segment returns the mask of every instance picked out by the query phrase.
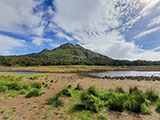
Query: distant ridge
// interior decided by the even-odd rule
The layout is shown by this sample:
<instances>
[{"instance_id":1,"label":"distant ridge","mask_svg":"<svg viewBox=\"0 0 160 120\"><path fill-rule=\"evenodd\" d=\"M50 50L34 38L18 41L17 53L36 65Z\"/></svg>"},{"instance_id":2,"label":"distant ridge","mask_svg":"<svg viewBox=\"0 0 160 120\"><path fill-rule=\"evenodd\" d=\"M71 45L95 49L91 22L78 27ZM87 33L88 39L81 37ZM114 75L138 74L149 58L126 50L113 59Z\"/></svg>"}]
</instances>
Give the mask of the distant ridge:
<instances>
[{"instance_id":1,"label":"distant ridge","mask_svg":"<svg viewBox=\"0 0 160 120\"><path fill-rule=\"evenodd\" d=\"M84 48L81 46L77 44L78 45L74 45L70 43L66 43L68 44L64 44L56 48L51 50L47 49L45 49L38 53L29 54L25 55L13 56L0 56L0 66L41 66L60 65L102 65L121 66L143 66L160 65L160 61L145 61L139 60L135 61L123 60L115 60L106 56L100 54Z\"/></svg>"}]
</instances>

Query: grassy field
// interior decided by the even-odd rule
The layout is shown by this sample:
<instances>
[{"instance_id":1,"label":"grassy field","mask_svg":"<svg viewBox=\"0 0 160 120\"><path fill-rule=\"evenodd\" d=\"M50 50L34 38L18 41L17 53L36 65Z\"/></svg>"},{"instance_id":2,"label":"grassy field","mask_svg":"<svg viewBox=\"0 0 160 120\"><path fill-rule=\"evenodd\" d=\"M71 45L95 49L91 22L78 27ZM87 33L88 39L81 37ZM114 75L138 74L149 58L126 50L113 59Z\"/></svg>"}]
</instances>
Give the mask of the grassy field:
<instances>
[{"instance_id":1,"label":"grassy field","mask_svg":"<svg viewBox=\"0 0 160 120\"><path fill-rule=\"evenodd\" d=\"M159 120L160 105L159 101L160 89L159 90L160 82L158 81L151 81L115 80L107 80L100 78L91 78L87 76L82 76L75 72L102 70L108 70L123 69L118 67L114 68L101 66L97 67L91 66L53 66L51 67L37 67L1 68L1 69L17 71L17 70L36 71L55 72L53 73L44 73L24 75L20 74L0 74L0 120L62 120L124 120ZM146 67L141 67L142 70Z\"/></svg>"},{"instance_id":2,"label":"grassy field","mask_svg":"<svg viewBox=\"0 0 160 120\"><path fill-rule=\"evenodd\" d=\"M68 66L46 66L24 67L0 67L0 71L4 72L5 71L31 71L40 72L61 73L69 73L86 72L90 72L101 71L118 70L149 70L147 71L153 70L158 71L160 70L160 66L121 66L117 67L111 66L94 66L78 65L72 65Z\"/></svg>"}]
</instances>

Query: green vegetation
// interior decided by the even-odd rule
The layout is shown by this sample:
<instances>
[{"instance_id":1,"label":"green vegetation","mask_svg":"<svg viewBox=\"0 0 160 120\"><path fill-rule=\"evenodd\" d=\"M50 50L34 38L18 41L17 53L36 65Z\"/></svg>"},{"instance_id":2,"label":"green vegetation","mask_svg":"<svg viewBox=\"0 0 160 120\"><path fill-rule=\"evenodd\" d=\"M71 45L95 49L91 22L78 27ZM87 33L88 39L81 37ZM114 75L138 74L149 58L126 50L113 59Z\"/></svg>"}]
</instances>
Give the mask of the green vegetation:
<instances>
[{"instance_id":1,"label":"green vegetation","mask_svg":"<svg viewBox=\"0 0 160 120\"><path fill-rule=\"evenodd\" d=\"M60 100L58 95L57 95L55 96L54 96L48 99L47 102L48 105L52 105L54 107L59 107L64 105L64 102L61 100Z\"/></svg>"},{"instance_id":2,"label":"green vegetation","mask_svg":"<svg viewBox=\"0 0 160 120\"><path fill-rule=\"evenodd\" d=\"M147 94L145 94L147 99L154 103L157 102L157 101L159 98L158 94L151 90L150 90L145 93Z\"/></svg>"},{"instance_id":3,"label":"green vegetation","mask_svg":"<svg viewBox=\"0 0 160 120\"><path fill-rule=\"evenodd\" d=\"M97 120L108 120L108 118L102 114L98 114L97 116Z\"/></svg>"},{"instance_id":4,"label":"green vegetation","mask_svg":"<svg viewBox=\"0 0 160 120\"><path fill-rule=\"evenodd\" d=\"M82 85L78 84L77 85L75 88L75 90L83 90L83 89Z\"/></svg>"},{"instance_id":5,"label":"green vegetation","mask_svg":"<svg viewBox=\"0 0 160 120\"><path fill-rule=\"evenodd\" d=\"M71 97L72 96L72 92L70 88L63 88L58 94L58 96L64 96Z\"/></svg>"},{"instance_id":6,"label":"green vegetation","mask_svg":"<svg viewBox=\"0 0 160 120\"><path fill-rule=\"evenodd\" d=\"M41 96L43 93L41 93L39 89L35 89L31 90L25 97L28 98Z\"/></svg>"},{"instance_id":7,"label":"green vegetation","mask_svg":"<svg viewBox=\"0 0 160 120\"><path fill-rule=\"evenodd\" d=\"M94 87L95 86L92 86L86 90L81 91L74 89L66 87L61 90L56 96L54 96L47 100L47 104L55 107L64 106L65 108L63 101L59 98L64 96L71 97L72 95L72 102L76 103L77 104L71 104L70 108L72 109L72 112L76 112L75 116L76 115L80 114L82 119L82 116L88 120L90 120L90 118L95 118L98 120L108 120L107 117L102 114L99 114L99 112L103 112L105 108L106 109L109 109L108 110L120 112L129 111L133 112L137 114L148 114L148 115L152 114L150 107L155 104L152 104L159 100L159 96L153 91L149 90L144 93L141 91L136 87L131 88L129 89L129 93L125 93L125 92L122 88L118 87L115 91L103 91ZM160 114L160 102L157 102L156 107L157 112L159 112ZM86 114L88 111L92 112L86 115L82 112L86 110ZM79 84L76 86L80 86ZM94 115L89 115L92 114Z\"/></svg>"},{"instance_id":8,"label":"green vegetation","mask_svg":"<svg viewBox=\"0 0 160 120\"><path fill-rule=\"evenodd\" d=\"M160 100L159 102L157 102L156 106L156 110L160 115Z\"/></svg>"},{"instance_id":9,"label":"green vegetation","mask_svg":"<svg viewBox=\"0 0 160 120\"><path fill-rule=\"evenodd\" d=\"M12 96L15 94L15 95L18 94L26 95L27 98L34 96L40 96L42 93L40 91L42 88L42 84L39 82L23 82L22 77L19 77L8 75L9 76L5 75L4 76L0 76L0 93L2 93L7 92L12 94L8 94Z\"/></svg>"},{"instance_id":10,"label":"green vegetation","mask_svg":"<svg viewBox=\"0 0 160 120\"><path fill-rule=\"evenodd\" d=\"M0 66L40 66L59 65L99 65L122 66L149 66L154 65L152 66L159 65L160 65L160 62L158 61L153 62L151 61L144 61L136 60L138 61L119 60L114 60L108 57L91 51L83 48L82 46L78 45L74 45L67 43L68 44L61 45L61 46L57 48L52 50L48 50L46 49L41 52L32 54L16 56L0 56ZM36 80L38 78L34 78L33 76L32 80Z\"/></svg>"}]
</instances>

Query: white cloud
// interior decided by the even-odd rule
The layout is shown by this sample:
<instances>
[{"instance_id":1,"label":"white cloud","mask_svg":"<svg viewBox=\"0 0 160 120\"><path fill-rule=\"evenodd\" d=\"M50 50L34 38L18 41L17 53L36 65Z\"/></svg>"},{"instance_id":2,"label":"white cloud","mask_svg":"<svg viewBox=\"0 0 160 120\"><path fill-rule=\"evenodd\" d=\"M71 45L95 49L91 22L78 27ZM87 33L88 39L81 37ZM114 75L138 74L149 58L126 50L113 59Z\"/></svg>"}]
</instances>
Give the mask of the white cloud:
<instances>
[{"instance_id":1,"label":"white cloud","mask_svg":"<svg viewBox=\"0 0 160 120\"><path fill-rule=\"evenodd\" d=\"M34 45L39 46L43 46L45 42L52 42L52 40L50 39L37 37L33 37L32 40L33 38L32 42Z\"/></svg>"},{"instance_id":2,"label":"white cloud","mask_svg":"<svg viewBox=\"0 0 160 120\"><path fill-rule=\"evenodd\" d=\"M143 32L142 32L134 37L136 39L138 39L152 33L157 31L160 30L160 27L155 27L157 28L150 29Z\"/></svg>"},{"instance_id":3,"label":"white cloud","mask_svg":"<svg viewBox=\"0 0 160 120\"><path fill-rule=\"evenodd\" d=\"M40 22L44 21L42 19L43 12L39 11L40 12L34 13L33 10L34 8L42 3L43 0L38 1L34 0L0 0L0 30L3 31L19 33L28 34L35 34L40 35L42 34L43 24Z\"/></svg>"},{"instance_id":4,"label":"white cloud","mask_svg":"<svg viewBox=\"0 0 160 120\"><path fill-rule=\"evenodd\" d=\"M149 21L149 23L147 27L156 26L156 25L160 25L160 16L158 16Z\"/></svg>"},{"instance_id":5,"label":"white cloud","mask_svg":"<svg viewBox=\"0 0 160 120\"><path fill-rule=\"evenodd\" d=\"M3 35L0 34L0 54L3 55L7 55L12 54L14 49L16 48L20 48L25 47L25 41L20 39L15 39L15 38Z\"/></svg>"},{"instance_id":6,"label":"white cloud","mask_svg":"<svg viewBox=\"0 0 160 120\"><path fill-rule=\"evenodd\" d=\"M57 37L68 40L69 41L73 41L73 38L72 38L65 34L61 32L60 32L56 34Z\"/></svg>"},{"instance_id":7,"label":"white cloud","mask_svg":"<svg viewBox=\"0 0 160 120\"><path fill-rule=\"evenodd\" d=\"M144 0L80 0L54 0L53 4L54 4L56 8L52 22L57 26L52 29L56 31L58 26L60 31L61 29L67 33L72 35L74 39L77 39L84 47L103 54L113 58L122 59L153 59L157 59L156 55L158 54L155 50L148 51L142 49L133 42L127 42L124 35L121 32L126 30L132 28L135 23L139 21L143 17L149 15L151 10L160 0L155 0L145 4ZM145 31L145 32L140 34L139 37L149 34L159 29L157 28L149 31ZM153 52L153 57L147 58L146 54L151 53L149 52ZM142 4L147 7L142 8Z\"/></svg>"}]
</instances>

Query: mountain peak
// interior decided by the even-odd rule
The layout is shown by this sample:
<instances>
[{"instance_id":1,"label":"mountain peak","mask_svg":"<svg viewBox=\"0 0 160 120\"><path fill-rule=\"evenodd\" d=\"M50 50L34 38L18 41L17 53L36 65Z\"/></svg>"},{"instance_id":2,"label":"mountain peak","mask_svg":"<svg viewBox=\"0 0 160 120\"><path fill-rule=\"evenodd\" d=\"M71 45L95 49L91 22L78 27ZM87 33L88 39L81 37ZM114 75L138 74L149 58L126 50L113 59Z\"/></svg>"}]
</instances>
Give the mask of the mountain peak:
<instances>
[{"instance_id":1,"label":"mountain peak","mask_svg":"<svg viewBox=\"0 0 160 120\"><path fill-rule=\"evenodd\" d=\"M70 43L65 43L67 44L64 44L57 48L65 49L69 48L73 49L78 48L84 48L78 44L75 45Z\"/></svg>"}]
</instances>

